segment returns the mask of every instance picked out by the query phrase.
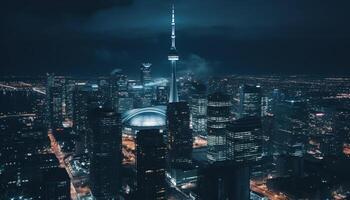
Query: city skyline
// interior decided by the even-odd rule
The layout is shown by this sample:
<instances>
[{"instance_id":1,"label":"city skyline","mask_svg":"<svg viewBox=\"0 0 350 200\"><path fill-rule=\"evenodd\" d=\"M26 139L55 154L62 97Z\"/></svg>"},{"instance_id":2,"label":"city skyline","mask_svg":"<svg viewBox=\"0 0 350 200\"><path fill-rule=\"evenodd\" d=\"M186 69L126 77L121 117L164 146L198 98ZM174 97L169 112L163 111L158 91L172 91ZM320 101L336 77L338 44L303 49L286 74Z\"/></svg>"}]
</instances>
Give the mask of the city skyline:
<instances>
[{"instance_id":1,"label":"city skyline","mask_svg":"<svg viewBox=\"0 0 350 200\"><path fill-rule=\"evenodd\" d=\"M149 1L128 0L54 1L38 0L34 2L15 0L20 5L9 1L0 15L15 18L5 20L4 43L3 63L12 65L0 73L0 199L9 200L31 199L56 200L269 200L329 199L346 200L350 197L350 75L341 72L349 60L344 61L348 46L345 28L339 28L345 9L337 7L343 2L327 4L322 1L316 4L299 0L291 2L265 2L220 0L215 2L207 0ZM125 67L111 66L115 63L123 63ZM19 69L23 62L28 68ZM301 75L290 74L301 70ZM241 75L249 72L255 75Z\"/></svg>"}]
</instances>

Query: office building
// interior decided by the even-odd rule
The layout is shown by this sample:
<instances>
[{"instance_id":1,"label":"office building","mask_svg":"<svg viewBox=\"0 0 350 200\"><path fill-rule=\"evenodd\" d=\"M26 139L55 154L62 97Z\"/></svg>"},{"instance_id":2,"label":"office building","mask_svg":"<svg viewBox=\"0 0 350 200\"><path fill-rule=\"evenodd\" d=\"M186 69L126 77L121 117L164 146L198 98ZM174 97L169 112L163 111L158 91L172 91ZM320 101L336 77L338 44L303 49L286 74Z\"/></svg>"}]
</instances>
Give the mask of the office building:
<instances>
[{"instance_id":1,"label":"office building","mask_svg":"<svg viewBox=\"0 0 350 200\"><path fill-rule=\"evenodd\" d=\"M242 118L250 116L261 116L262 112L262 101L261 87L258 85L248 85L246 84L239 87L239 118Z\"/></svg>"},{"instance_id":2,"label":"office building","mask_svg":"<svg viewBox=\"0 0 350 200\"><path fill-rule=\"evenodd\" d=\"M176 168L187 168L187 166L192 163L192 145L193 141L192 136L192 132L190 128L190 113L188 104L185 102L174 102L168 104L166 112L166 116L167 118L166 122L168 137L168 155L170 166Z\"/></svg>"},{"instance_id":3,"label":"office building","mask_svg":"<svg viewBox=\"0 0 350 200\"><path fill-rule=\"evenodd\" d=\"M47 109L46 116L46 124L48 128L52 129L56 129L63 128L64 115L65 105L65 79L64 77L54 76L53 74L49 74L47 78L46 93L46 111Z\"/></svg>"},{"instance_id":4,"label":"office building","mask_svg":"<svg viewBox=\"0 0 350 200\"><path fill-rule=\"evenodd\" d=\"M199 168L198 187L198 193L199 199L204 200L213 200L211 199L220 200L237 200L235 199L244 200L250 200L250 194L249 181L250 174L249 167L237 165L233 162L225 161L220 161L209 164L205 164Z\"/></svg>"},{"instance_id":5,"label":"office building","mask_svg":"<svg viewBox=\"0 0 350 200\"><path fill-rule=\"evenodd\" d=\"M149 129L147 130L140 130L137 135L136 142L137 159L136 163L137 173L137 195L138 199L143 199L166 200L166 178L165 174L166 166L166 146L164 140L163 133L158 129Z\"/></svg>"},{"instance_id":6,"label":"office building","mask_svg":"<svg viewBox=\"0 0 350 200\"><path fill-rule=\"evenodd\" d=\"M71 199L70 194L70 179L66 170L67 169L61 168L52 168L54 169L49 169L45 171L43 171L43 180L42 187L43 193L42 195L44 200L69 200Z\"/></svg>"},{"instance_id":7,"label":"office building","mask_svg":"<svg viewBox=\"0 0 350 200\"><path fill-rule=\"evenodd\" d=\"M208 152L207 156L209 160L213 162L216 161L221 161L226 159L226 141L225 130L227 125L230 121L230 113L231 105L230 96L220 92L216 92L208 96L207 116L208 146Z\"/></svg>"},{"instance_id":8,"label":"office building","mask_svg":"<svg viewBox=\"0 0 350 200\"><path fill-rule=\"evenodd\" d=\"M151 72L151 68L152 64L150 63L142 63L142 66L140 68L141 73L140 74L140 81L142 86L147 86L147 84L148 84L152 81Z\"/></svg>"},{"instance_id":9,"label":"office building","mask_svg":"<svg viewBox=\"0 0 350 200\"><path fill-rule=\"evenodd\" d=\"M89 116L90 125L92 129L90 160L90 175L91 189L93 194L97 199L106 200L116 199L121 186L121 163L122 159L121 154L121 122L120 115L110 109L100 108L92 111Z\"/></svg>"},{"instance_id":10,"label":"office building","mask_svg":"<svg viewBox=\"0 0 350 200\"><path fill-rule=\"evenodd\" d=\"M78 152L76 153L87 153L89 149L89 129L88 114L90 107L90 96L92 92L91 87L90 89L88 85L76 85L76 86L73 92L73 128L76 133L79 137L79 144L77 148Z\"/></svg>"},{"instance_id":11,"label":"office building","mask_svg":"<svg viewBox=\"0 0 350 200\"><path fill-rule=\"evenodd\" d=\"M232 122L227 126L226 130L226 134L227 153L226 155L228 160L239 162L252 163L259 160L262 156L262 127L260 117L256 117L247 117L236 120Z\"/></svg>"},{"instance_id":12,"label":"office building","mask_svg":"<svg viewBox=\"0 0 350 200\"><path fill-rule=\"evenodd\" d=\"M207 103L206 86L202 83L195 82L192 86L192 94L190 98L191 121L193 132L196 135L201 135L206 136L207 134Z\"/></svg>"},{"instance_id":13,"label":"office building","mask_svg":"<svg viewBox=\"0 0 350 200\"><path fill-rule=\"evenodd\" d=\"M159 105L166 105L168 101L168 87L164 86L157 86L156 89L156 103L154 104Z\"/></svg>"}]
</instances>

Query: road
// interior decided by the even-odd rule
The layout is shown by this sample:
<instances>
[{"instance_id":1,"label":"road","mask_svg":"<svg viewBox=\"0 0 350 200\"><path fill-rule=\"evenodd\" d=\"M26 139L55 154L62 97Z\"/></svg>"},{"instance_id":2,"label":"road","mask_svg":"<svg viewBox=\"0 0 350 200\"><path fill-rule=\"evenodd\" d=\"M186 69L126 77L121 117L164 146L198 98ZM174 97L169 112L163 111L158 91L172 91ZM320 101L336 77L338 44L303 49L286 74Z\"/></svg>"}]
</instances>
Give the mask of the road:
<instances>
[{"instance_id":1,"label":"road","mask_svg":"<svg viewBox=\"0 0 350 200\"><path fill-rule=\"evenodd\" d=\"M90 193L90 189L85 187L86 188L83 188L79 187L79 183L83 182L81 181L83 180L78 177L73 177L72 173L71 172L72 167L70 166L69 161L65 161L65 155L61 150L60 146L57 142L53 134L49 131L48 134L51 144L51 149L56 156L59 161L60 165L60 167L65 168L70 178L71 182L71 196L72 200L77 200L81 199L79 197L86 194ZM79 193L77 191L78 189Z\"/></svg>"},{"instance_id":2,"label":"road","mask_svg":"<svg viewBox=\"0 0 350 200\"><path fill-rule=\"evenodd\" d=\"M250 181L250 189L255 192L264 196L271 200L288 200L288 199L285 195L280 193L276 193L268 189L265 183L261 182L254 181Z\"/></svg>"}]
</instances>

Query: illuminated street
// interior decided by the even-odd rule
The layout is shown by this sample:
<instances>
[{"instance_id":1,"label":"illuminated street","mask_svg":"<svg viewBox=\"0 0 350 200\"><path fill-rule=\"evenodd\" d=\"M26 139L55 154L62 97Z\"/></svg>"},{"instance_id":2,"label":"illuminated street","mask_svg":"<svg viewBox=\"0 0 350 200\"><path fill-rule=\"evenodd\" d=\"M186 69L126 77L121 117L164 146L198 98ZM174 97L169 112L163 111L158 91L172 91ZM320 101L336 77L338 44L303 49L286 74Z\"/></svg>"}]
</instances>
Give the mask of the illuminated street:
<instances>
[{"instance_id":1,"label":"illuminated street","mask_svg":"<svg viewBox=\"0 0 350 200\"><path fill-rule=\"evenodd\" d=\"M268 189L265 183L256 181L250 181L250 189L255 192L264 196L271 200L285 200L289 199L284 195L279 193L276 193Z\"/></svg>"},{"instance_id":2,"label":"illuminated street","mask_svg":"<svg viewBox=\"0 0 350 200\"><path fill-rule=\"evenodd\" d=\"M56 156L59 161L61 167L65 168L68 173L69 176L71 181L71 198L74 200L78 200L82 199L79 197L90 196L91 196L91 192L89 188L90 187L78 185L83 181L86 182L86 178L82 177L76 177L72 175L72 168L68 160L69 159L65 159L65 156L56 140L52 133L49 130L48 134L51 144L51 148L53 152Z\"/></svg>"}]
</instances>

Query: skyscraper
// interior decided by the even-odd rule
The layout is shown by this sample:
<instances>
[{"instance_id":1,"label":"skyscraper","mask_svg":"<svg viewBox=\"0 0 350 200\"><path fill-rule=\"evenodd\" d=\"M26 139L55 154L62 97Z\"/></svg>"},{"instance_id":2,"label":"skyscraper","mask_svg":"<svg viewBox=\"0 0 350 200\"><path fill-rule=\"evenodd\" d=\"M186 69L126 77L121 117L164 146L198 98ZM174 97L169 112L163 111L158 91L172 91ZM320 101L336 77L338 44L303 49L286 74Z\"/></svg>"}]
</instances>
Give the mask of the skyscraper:
<instances>
[{"instance_id":1,"label":"skyscraper","mask_svg":"<svg viewBox=\"0 0 350 200\"><path fill-rule=\"evenodd\" d=\"M261 91L261 87L258 85L241 85L239 89L240 96L239 109L239 118L241 118L249 116L261 116L261 97L262 99Z\"/></svg>"},{"instance_id":2,"label":"skyscraper","mask_svg":"<svg viewBox=\"0 0 350 200\"><path fill-rule=\"evenodd\" d=\"M142 66L140 68L141 73L140 77L141 85L145 86L146 84L150 83L152 79L151 74L151 65L153 64L149 63L142 63Z\"/></svg>"},{"instance_id":3,"label":"skyscraper","mask_svg":"<svg viewBox=\"0 0 350 200\"><path fill-rule=\"evenodd\" d=\"M174 7L173 5L172 12L172 19L171 24L172 28L171 37L171 42L172 40L170 51L168 55L168 59L171 63L172 69L171 82L170 89L169 102L171 103L180 101L179 100L177 88L176 71L176 64L179 59L179 58L175 44L175 37L176 39L175 32L175 14Z\"/></svg>"},{"instance_id":4,"label":"skyscraper","mask_svg":"<svg viewBox=\"0 0 350 200\"><path fill-rule=\"evenodd\" d=\"M85 85L77 85L74 90L73 93L73 125L74 131L78 134L80 142L79 143L78 153L83 153L83 152L87 153L88 149L88 122L89 100L89 94L88 87Z\"/></svg>"},{"instance_id":5,"label":"skyscraper","mask_svg":"<svg viewBox=\"0 0 350 200\"><path fill-rule=\"evenodd\" d=\"M225 160L226 147L226 143L225 130L227 125L230 121L230 113L231 105L230 96L217 91L216 93L210 94L208 97L207 115L208 119L207 123L208 133L208 152L207 156L210 161L220 161Z\"/></svg>"},{"instance_id":6,"label":"skyscraper","mask_svg":"<svg viewBox=\"0 0 350 200\"><path fill-rule=\"evenodd\" d=\"M258 160L262 155L262 148L261 125L261 121L259 117L251 116L253 117L247 117L236 120L230 123L227 127L226 132L227 154L227 159L232 160L238 162L253 162Z\"/></svg>"},{"instance_id":7,"label":"skyscraper","mask_svg":"<svg viewBox=\"0 0 350 200\"><path fill-rule=\"evenodd\" d=\"M199 135L207 135L207 104L206 87L203 83L194 82L192 86L192 94L190 100L190 108L191 112L192 126L194 134Z\"/></svg>"},{"instance_id":8,"label":"skyscraper","mask_svg":"<svg viewBox=\"0 0 350 200\"><path fill-rule=\"evenodd\" d=\"M100 108L92 111L89 117L90 124L92 129L92 148L90 154L90 158L91 162L90 167L90 177L92 193L98 199L105 200L117 199L118 192L121 186L121 179L120 175L121 167L121 122L120 115L113 111L105 108Z\"/></svg>"},{"instance_id":9,"label":"skyscraper","mask_svg":"<svg viewBox=\"0 0 350 200\"><path fill-rule=\"evenodd\" d=\"M272 143L274 156L274 160L276 168L276 174L281 176L290 175L302 170L295 170L291 167L295 164L289 164L296 161L297 163L302 162L304 156L305 150L305 146L307 135L308 130L307 121L307 106L305 101L291 100L286 100L281 102L276 105L275 118L276 120L274 133L272 137Z\"/></svg>"},{"instance_id":10,"label":"skyscraper","mask_svg":"<svg viewBox=\"0 0 350 200\"><path fill-rule=\"evenodd\" d=\"M168 88L165 86L157 86L156 91L156 105L166 105L168 101Z\"/></svg>"},{"instance_id":11,"label":"skyscraper","mask_svg":"<svg viewBox=\"0 0 350 200\"><path fill-rule=\"evenodd\" d=\"M43 171L43 179L42 183L43 191L42 198L48 200L55 200L59 199L62 200L69 200L71 199L70 194L70 179L66 170L67 169L61 168L52 168L54 169L49 169L45 171Z\"/></svg>"},{"instance_id":12,"label":"skyscraper","mask_svg":"<svg viewBox=\"0 0 350 200\"><path fill-rule=\"evenodd\" d=\"M108 80L108 92L107 90L108 95L107 106L112 109L114 110L118 110L119 96L119 89L118 82L120 78L121 72L121 70L117 69L112 72Z\"/></svg>"},{"instance_id":13,"label":"skyscraper","mask_svg":"<svg viewBox=\"0 0 350 200\"><path fill-rule=\"evenodd\" d=\"M166 160L166 146L163 137L163 133L158 129L149 129L147 130L142 130L138 132L136 140L137 162L136 161L137 169L137 193L138 199L153 199L157 200L166 199L166 182L165 178Z\"/></svg>"},{"instance_id":14,"label":"skyscraper","mask_svg":"<svg viewBox=\"0 0 350 200\"><path fill-rule=\"evenodd\" d=\"M171 167L180 168L185 168L191 163L192 157L192 133L190 127L190 113L188 104L185 102L176 102L168 104L166 113L167 117L168 144L168 154L169 160Z\"/></svg>"},{"instance_id":15,"label":"skyscraper","mask_svg":"<svg viewBox=\"0 0 350 200\"><path fill-rule=\"evenodd\" d=\"M203 164L199 167L198 178L198 191L199 199L208 200L213 200L211 199L220 200L250 200L249 177L250 172L248 168L244 165L238 165L234 162L228 161L221 161L208 164Z\"/></svg>"},{"instance_id":16,"label":"skyscraper","mask_svg":"<svg viewBox=\"0 0 350 200\"><path fill-rule=\"evenodd\" d=\"M63 77L54 76L53 74L49 74L47 78L46 99L46 107L47 111L46 120L46 124L48 128L53 129L62 128L63 126L64 116L65 94L64 95L65 87L65 78Z\"/></svg>"}]
</instances>

